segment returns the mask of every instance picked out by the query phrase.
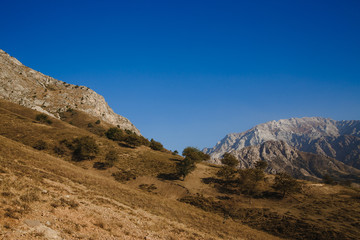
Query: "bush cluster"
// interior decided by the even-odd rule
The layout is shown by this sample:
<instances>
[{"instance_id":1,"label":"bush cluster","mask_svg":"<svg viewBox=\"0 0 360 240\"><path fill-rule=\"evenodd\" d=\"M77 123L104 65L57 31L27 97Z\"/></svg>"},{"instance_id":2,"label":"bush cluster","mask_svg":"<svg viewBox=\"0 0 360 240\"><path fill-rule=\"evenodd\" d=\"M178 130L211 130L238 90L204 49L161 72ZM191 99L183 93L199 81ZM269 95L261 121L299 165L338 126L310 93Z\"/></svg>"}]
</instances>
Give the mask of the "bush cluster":
<instances>
[{"instance_id":1,"label":"bush cluster","mask_svg":"<svg viewBox=\"0 0 360 240\"><path fill-rule=\"evenodd\" d=\"M84 137L76 138L73 142L75 146L74 145L74 150L73 154L76 160L80 160L78 161L89 159L93 159L99 151L99 148L96 142L92 137L86 136Z\"/></svg>"},{"instance_id":2,"label":"bush cluster","mask_svg":"<svg viewBox=\"0 0 360 240\"><path fill-rule=\"evenodd\" d=\"M43 150L47 149L47 144L46 142L42 140L38 140L33 146L33 148L39 150Z\"/></svg>"},{"instance_id":3,"label":"bush cluster","mask_svg":"<svg viewBox=\"0 0 360 240\"><path fill-rule=\"evenodd\" d=\"M133 147L142 146L140 145L150 146L150 144L149 140L132 132L129 130L125 130L125 131L115 127L111 128L109 128L105 133L106 137L114 141L123 142L127 144L128 146Z\"/></svg>"},{"instance_id":4,"label":"bush cluster","mask_svg":"<svg viewBox=\"0 0 360 240\"><path fill-rule=\"evenodd\" d=\"M296 179L292 178L289 174L285 173L277 173L275 177L275 181L273 186L272 187L276 190L282 193L282 197L284 198L286 194L297 193L295 192L300 192L302 187L300 183Z\"/></svg>"},{"instance_id":5,"label":"bush cluster","mask_svg":"<svg viewBox=\"0 0 360 240\"><path fill-rule=\"evenodd\" d=\"M265 177L264 170L267 166L267 163L263 161L259 161L255 164L255 168L245 169L236 169L239 163L238 159L230 153L225 153L220 161L223 165L216 175L222 179L222 189L226 191L232 191L239 192L243 193L247 195L255 195L259 190L259 185L260 181L263 181Z\"/></svg>"},{"instance_id":6,"label":"bush cluster","mask_svg":"<svg viewBox=\"0 0 360 240\"><path fill-rule=\"evenodd\" d=\"M128 180L136 179L136 175L131 171L121 170L119 171L112 174L112 175L116 181L123 182L130 181Z\"/></svg>"},{"instance_id":7,"label":"bush cluster","mask_svg":"<svg viewBox=\"0 0 360 240\"><path fill-rule=\"evenodd\" d=\"M37 114L35 118L35 120L41 123L52 124L52 122L49 118L48 115L41 113L42 114Z\"/></svg>"},{"instance_id":8,"label":"bush cluster","mask_svg":"<svg viewBox=\"0 0 360 240\"><path fill-rule=\"evenodd\" d=\"M162 151L164 149L162 144L161 143L156 141L153 139L151 139L150 144L150 148L157 151Z\"/></svg>"},{"instance_id":9,"label":"bush cluster","mask_svg":"<svg viewBox=\"0 0 360 240\"><path fill-rule=\"evenodd\" d=\"M112 150L111 150L106 154L105 158L105 162L95 162L93 166L93 167L100 170L105 170L105 169L113 167L114 165L118 160L118 155L116 151Z\"/></svg>"},{"instance_id":10,"label":"bush cluster","mask_svg":"<svg viewBox=\"0 0 360 240\"><path fill-rule=\"evenodd\" d=\"M203 161L209 160L210 156L209 155L202 152L198 149L194 147L188 147L184 149L182 154L185 158L177 164L176 169L178 178L182 178L183 181L187 175L193 171L196 167L196 163Z\"/></svg>"}]
</instances>

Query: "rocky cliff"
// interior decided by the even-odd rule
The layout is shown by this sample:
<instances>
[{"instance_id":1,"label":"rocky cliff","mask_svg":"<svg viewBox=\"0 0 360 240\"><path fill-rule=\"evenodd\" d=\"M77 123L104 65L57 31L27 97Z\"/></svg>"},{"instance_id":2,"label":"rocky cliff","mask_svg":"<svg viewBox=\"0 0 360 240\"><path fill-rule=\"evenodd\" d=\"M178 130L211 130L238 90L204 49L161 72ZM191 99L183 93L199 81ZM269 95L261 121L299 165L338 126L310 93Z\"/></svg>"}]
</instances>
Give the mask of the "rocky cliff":
<instances>
[{"instance_id":1,"label":"rocky cliff","mask_svg":"<svg viewBox=\"0 0 360 240\"><path fill-rule=\"evenodd\" d=\"M70 109L80 110L99 119L124 129L130 130L140 135L139 130L127 119L115 113L108 105L103 97L87 87L74 85L60 81L29 68L25 66L16 59L12 57L2 50L0 50L0 98L2 98L29 108L45 113L54 117L59 118L61 113Z\"/></svg>"},{"instance_id":2,"label":"rocky cliff","mask_svg":"<svg viewBox=\"0 0 360 240\"><path fill-rule=\"evenodd\" d=\"M260 160L266 161L268 165L266 172L271 173L286 172L297 178L304 179L313 180L318 178L322 178L325 174L328 174L339 179L347 178L356 181L360 181L360 170L351 167L335 159L326 156L315 154L302 152L290 146L285 141L268 141L260 145L246 147L239 150L235 150L230 152L239 159L239 168L250 168L255 167L255 163Z\"/></svg>"},{"instance_id":3,"label":"rocky cliff","mask_svg":"<svg viewBox=\"0 0 360 240\"><path fill-rule=\"evenodd\" d=\"M256 146L268 141L283 141L301 151L313 153L331 157L350 165L359 168L360 166L360 121L355 120L349 121L336 121L331 119L316 117L306 117L302 118L295 118L273 121L258 125L248 131L241 133L235 133L229 134L212 148L207 148L203 151L210 154L214 163L219 163L219 158L226 152L230 152L240 150L248 146Z\"/></svg>"}]
</instances>

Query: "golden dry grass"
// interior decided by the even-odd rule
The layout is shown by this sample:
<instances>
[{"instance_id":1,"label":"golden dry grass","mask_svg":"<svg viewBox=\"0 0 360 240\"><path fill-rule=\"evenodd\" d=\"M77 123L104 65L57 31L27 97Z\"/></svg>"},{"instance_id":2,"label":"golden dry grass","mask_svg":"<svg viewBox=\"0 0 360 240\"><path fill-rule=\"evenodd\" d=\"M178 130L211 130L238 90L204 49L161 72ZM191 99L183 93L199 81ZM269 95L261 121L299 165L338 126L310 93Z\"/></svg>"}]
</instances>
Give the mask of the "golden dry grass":
<instances>
[{"instance_id":1,"label":"golden dry grass","mask_svg":"<svg viewBox=\"0 0 360 240\"><path fill-rule=\"evenodd\" d=\"M177 201L177 198L187 194L187 190L179 182L160 181L154 177L160 173L168 173L173 172L176 160L182 159L165 152L158 152L145 147L139 147L134 149L121 147L114 142L83 129L55 119L51 125L38 123L34 120L37 112L0 100L0 116L1 120L0 133L0 191L1 196L0 213L0 239L46 239L51 229L57 236L66 239L277 239L277 238L244 225L237 221L227 220L226 224L223 223L223 217ZM95 138L100 147L100 154L94 160L75 163L67 156L60 160L52 150L59 140L89 135ZM92 163L103 159L109 149L116 149L121 160L113 167L103 172L92 168ZM119 168L134 170L139 176L135 181L124 185L115 181L110 174ZM49 147L41 152L31 147L40 139L46 141ZM152 193L138 188L142 183L155 185L158 189ZM34 220L34 225L28 224Z\"/></svg>"},{"instance_id":2,"label":"golden dry grass","mask_svg":"<svg viewBox=\"0 0 360 240\"><path fill-rule=\"evenodd\" d=\"M7 239L45 239L49 237L41 229L48 228L54 230L63 239L279 239L269 233L286 238L307 239L312 238L323 239L327 237L349 239L357 239L360 233L360 194L358 189L305 182L304 192L282 200L269 197L251 199L244 195L221 193L215 188L213 183L205 184L202 179L213 177L220 167L200 162L194 172L186 177L185 181L175 180L160 180L156 176L175 172L175 163L182 159L167 152L154 151L144 146L133 148L123 147L99 134L102 130L112 126L101 123L96 126L97 131L89 130L88 123L97 120L80 112L67 118L72 124L54 119L52 124L45 124L34 121L38 112L1 100L0 102L0 237ZM101 150L95 159L74 163L69 152L62 156L57 155L52 149L63 139L69 140L84 136L90 136L96 140ZM111 168L104 170L93 169L94 162L104 161L106 153L114 149L118 154L119 161ZM124 183L116 182L111 174L120 170L131 171L137 175L137 179ZM177 200L187 196L197 196L210 204L205 210ZM33 148L34 144L41 139L47 143L47 149L40 151ZM268 175L269 182L262 184L262 189L271 191L270 184L274 176ZM25 220L36 220L43 224L32 228ZM213 208L211 204L229 212L231 216Z\"/></svg>"},{"instance_id":3,"label":"golden dry grass","mask_svg":"<svg viewBox=\"0 0 360 240\"><path fill-rule=\"evenodd\" d=\"M128 185L121 184L100 173L89 171L49 155L38 152L30 148L0 136L2 144L0 149L1 163L1 191L10 193L9 198L2 201L0 213L1 231L4 237L16 239L20 235L19 229L29 231L24 235L26 239L33 239L31 230L26 227L23 222L26 219L36 219L43 223L50 221L53 229L59 232L61 236L71 239L85 235L94 239L142 239L146 236L151 236L155 239L250 239L271 239L272 237L232 221L223 224L220 216L202 211L196 208L159 195L146 193ZM26 196L23 200L20 196Z\"/></svg>"}]
</instances>

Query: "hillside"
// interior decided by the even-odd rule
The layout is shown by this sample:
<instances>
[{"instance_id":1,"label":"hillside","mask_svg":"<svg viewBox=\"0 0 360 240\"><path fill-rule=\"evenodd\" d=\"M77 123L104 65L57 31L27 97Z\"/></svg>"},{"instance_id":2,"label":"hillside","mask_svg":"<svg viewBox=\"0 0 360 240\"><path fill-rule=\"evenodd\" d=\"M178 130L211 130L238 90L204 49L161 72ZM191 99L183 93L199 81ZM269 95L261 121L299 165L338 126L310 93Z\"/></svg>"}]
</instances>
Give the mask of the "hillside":
<instances>
[{"instance_id":1,"label":"hillside","mask_svg":"<svg viewBox=\"0 0 360 240\"><path fill-rule=\"evenodd\" d=\"M222 225L223 217L213 213L209 213L176 200L189 194L189 190L180 185L181 181L161 181L155 177L159 174L173 172L175 163L182 158L166 152L155 151L145 146L133 148L122 146L115 142L88 131L87 126L83 129L53 118L51 125L34 121L39 112L2 100L0 100L0 163L0 178L2 201L0 208L0 236L5 239L172 239L277 239L277 238L234 221ZM54 152L52 147L57 145L62 139L70 139L83 136L92 136L100 147L98 155L93 159L77 162L72 161L70 154L61 156ZM102 171L92 167L95 162L104 160L106 152L110 149L116 150L119 159L113 167ZM129 182L118 183L111 174L120 170L130 170L136 175L136 179ZM47 143L47 149L37 150L32 147L40 139ZM140 185L153 183L157 188L153 192L145 191Z\"/></svg>"},{"instance_id":2,"label":"hillside","mask_svg":"<svg viewBox=\"0 0 360 240\"><path fill-rule=\"evenodd\" d=\"M36 121L39 112L6 101L0 100L0 189L2 198L0 206L0 237L6 239L282 239L357 239L360 219L359 189L304 182L303 192L280 200L270 186L275 176L268 175L265 182L261 183L262 194L254 198L237 192L221 192L217 184L216 176L219 166L199 162L196 169L186 177L185 181L177 180L166 180L157 176L174 173L175 164L183 159L166 151L155 151L146 146L129 147L120 142L109 140L103 132L112 126L105 123L95 124L96 119L80 111L66 112L65 122L50 117L51 123ZM100 148L95 158L75 162L68 149L61 155L53 149L65 139L70 143L72 139L90 135ZM94 169L94 163L106 161L106 153L111 150L116 150L118 160L114 165L104 170ZM119 182L111 174L123 171L131 172L137 178ZM36 144L40 139L47 143L46 149L35 149Z\"/></svg>"},{"instance_id":3,"label":"hillside","mask_svg":"<svg viewBox=\"0 0 360 240\"><path fill-rule=\"evenodd\" d=\"M55 79L25 66L19 61L0 49L0 98L1 98L44 113L56 118L60 118L60 115L70 109L80 110L98 119L119 127L123 129L127 129L136 133L140 134L139 130L126 118L115 113L108 105L103 97L87 87L70 84Z\"/></svg>"}]
</instances>

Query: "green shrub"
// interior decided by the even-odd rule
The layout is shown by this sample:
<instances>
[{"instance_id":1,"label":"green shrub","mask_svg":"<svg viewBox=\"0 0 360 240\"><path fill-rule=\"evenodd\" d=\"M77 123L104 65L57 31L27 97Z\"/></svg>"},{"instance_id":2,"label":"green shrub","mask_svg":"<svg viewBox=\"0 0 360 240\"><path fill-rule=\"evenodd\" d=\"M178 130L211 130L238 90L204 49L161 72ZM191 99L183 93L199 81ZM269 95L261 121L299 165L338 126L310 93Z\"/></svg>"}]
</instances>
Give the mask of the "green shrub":
<instances>
[{"instance_id":1,"label":"green shrub","mask_svg":"<svg viewBox=\"0 0 360 240\"><path fill-rule=\"evenodd\" d=\"M96 124L100 124L100 122L102 121L98 120L94 123Z\"/></svg>"},{"instance_id":2,"label":"green shrub","mask_svg":"<svg viewBox=\"0 0 360 240\"><path fill-rule=\"evenodd\" d=\"M151 184L140 184L139 187L141 190L148 192L152 192L158 188L153 184L149 185Z\"/></svg>"},{"instance_id":3,"label":"green shrub","mask_svg":"<svg viewBox=\"0 0 360 240\"><path fill-rule=\"evenodd\" d=\"M239 163L239 162L236 158L236 157L229 153L225 153L223 156L222 160L221 158L221 163L224 165L228 166L232 168L235 168Z\"/></svg>"},{"instance_id":4,"label":"green shrub","mask_svg":"<svg viewBox=\"0 0 360 240\"><path fill-rule=\"evenodd\" d=\"M52 124L52 122L49 118L48 115L41 113L42 114L37 114L35 118L35 120L41 123Z\"/></svg>"},{"instance_id":5,"label":"green shrub","mask_svg":"<svg viewBox=\"0 0 360 240\"><path fill-rule=\"evenodd\" d=\"M195 162L191 159L186 157L185 159L181 161L176 165L176 169L178 177L183 180L184 180L187 175L193 171L196 167L196 166Z\"/></svg>"},{"instance_id":6,"label":"green shrub","mask_svg":"<svg viewBox=\"0 0 360 240\"><path fill-rule=\"evenodd\" d=\"M150 148L157 151L162 151L164 149L162 144L161 143L156 141L153 139L151 139L150 144Z\"/></svg>"},{"instance_id":7,"label":"green shrub","mask_svg":"<svg viewBox=\"0 0 360 240\"><path fill-rule=\"evenodd\" d=\"M125 142L131 146L135 147L138 146L142 145L142 141L141 140L138 136L134 134L135 135L129 135L125 137L124 142Z\"/></svg>"},{"instance_id":8,"label":"green shrub","mask_svg":"<svg viewBox=\"0 0 360 240\"><path fill-rule=\"evenodd\" d=\"M299 192L301 191L301 185L296 179L292 178L289 174L285 173L277 173L275 178L275 182L273 186L272 187L276 190L281 192L282 194L283 199L287 193L288 194Z\"/></svg>"},{"instance_id":9,"label":"green shrub","mask_svg":"<svg viewBox=\"0 0 360 240\"><path fill-rule=\"evenodd\" d=\"M136 175L133 172L124 170L121 170L117 172L112 174L112 175L116 181L123 182L128 181L134 179L136 179Z\"/></svg>"},{"instance_id":10,"label":"green shrub","mask_svg":"<svg viewBox=\"0 0 360 240\"><path fill-rule=\"evenodd\" d=\"M43 150L47 149L47 144L46 142L42 140L38 140L33 146L33 148L39 150Z\"/></svg>"},{"instance_id":11,"label":"green shrub","mask_svg":"<svg viewBox=\"0 0 360 240\"><path fill-rule=\"evenodd\" d=\"M116 127L112 128L109 128L105 133L106 137L114 141L125 142L129 146L134 147L142 145L149 146L150 144L149 140L143 137L136 134L129 130L122 130Z\"/></svg>"},{"instance_id":12,"label":"green shrub","mask_svg":"<svg viewBox=\"0 0 360 240\"><path fill-rule=\"evenodd\" d=\"M242 170L238 170L238 182L241 192L248 195L254 195L258 193L259 191L259 182L264 179L265 175L263 171L258 169L240 169Z\"/></svg>"},{"instance_id":13,"label":"green shrub","mask_svg":"<svg viewBox=\"0 0 360 240\"><path fill-rule=\"evenodd\" d=\"M74 145L73 159L76 161L80 161L88 159L93 159L99 151L99 147L98 146L93 138L89 136L87 136L83 137L77 138L73 141Z\"/></svg>"},{"instance_id":14,"label":"green shrub","mask_svg":"<svg viewBox=\"0 0 360 240\"><path fill-rule=\"evenodd\" d=\"M55 154L60 155L61 156L65 154L65 150L63 146L54 146L53 150Z\"/></svg>"},{"instance_id":15,"label":"green shrub","mask_svg":"<svg viewBox=\"0 0 360 240\"><path fill-rule=\"evenodd\" d=\"M210 157L209 155L204 153L198 149L194 147L188 147L184 149L182 155L186 158L188 158L194 161L194 162L198 162L205 161L210 159Z\"/></svg>"},{"instance_id":16,"label":"green shrub","mask_svg":"<svg viewBox=\"0 0 360 240\"><path fill-rule=\"evenodd\" d=\"M63 145L66 146L68 149L73 151L75 148L74 143L66 139L64 139L59 142L62 146Z\"/></svg>"},{"instance_id":17,"label":"green shrub","mask_svg":"<svg viewBox=\"0 0 360 240\"><path fill-rule=\"evenodd\" d=\"M125 139L126 135L121 129L117 128L109 128L105 133L106 137L109 139L116 141L123 141Z\"/></svg>"},{"instance_id":18,"label":"green shrub","mask_svg":"<svg viewBox=\"0 0 360 240\"><path fill-rule=\"evenodd\" d=\"M233 167L225 166L227 165L223 166L222 166L218 172L215 174L219 177L227 181L234 179L235 175L237 171Z\"/></svg>"},{"instance_id":19,"label":"green shrub","mask_svg":"<svg viewBox=\"0 0 360 240\"><path fill-rule=\"evenodd\" d=\"M107 162L96 162L92 165L94 166L92 167L100 170L107 170L105 169L109 168L113 166L111 165Z\"/></svg>"}]
</instances>

